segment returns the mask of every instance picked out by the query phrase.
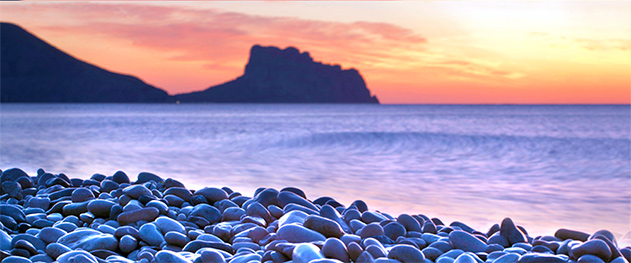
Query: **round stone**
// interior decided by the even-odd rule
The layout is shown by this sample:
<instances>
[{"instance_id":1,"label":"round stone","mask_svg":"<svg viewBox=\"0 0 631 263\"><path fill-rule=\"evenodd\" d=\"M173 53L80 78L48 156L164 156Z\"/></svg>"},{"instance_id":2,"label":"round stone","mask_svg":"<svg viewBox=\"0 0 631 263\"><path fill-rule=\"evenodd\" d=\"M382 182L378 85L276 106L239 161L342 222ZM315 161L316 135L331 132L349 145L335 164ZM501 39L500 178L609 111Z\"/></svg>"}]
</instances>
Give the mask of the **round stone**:
<instances>
[{"instance_id":1,"label":"round stone","mask_svg":"<svg viewBox=\"0 0 631 263\"><path fill-rule=\"evenodd\" d=\"M280 227L291 224L298 224L302 225L307 217L309 216L307 213L300 211L295 210L287 213L282 216L278 221L279 223L279 227Z\"/></svg>"},{"instance_id":2,"label":"round stone","mask_svg":"<svg viewBox=\"0 0 631 263\"><path fill-rule=\"evenodd\" d=\"M134 199L138 199L141 195L147 195L151 197L152 193L148 188L143 185L132 185L127 187L123 188L123 193Z\"/></svg>"},{"instance_id":3,"label":"round stone","mask_svg":"<svg viewBox=\"0 0 631 263\"><path fill-rule=\"evenodd\" d=\"M611 259L612 253L607 244L603 241L599 239L592 239L580 245L573 247L570 251L570 257L575 260L579 259L583 255L589 254L597 256L603 260L603 261L607 262Z\"/></svg>"},{"instance_id":4,"label":"round stone","mask_svg":"<svg viewBox=\"0 0 631 263\"><path fill-rule=\"evenodd\" d=\"M190 240L187 236L181 233L172 231L171 232L167 232L164 237L165 240L168 244L180 247L184 247Z\"/></svg>"},{"instance_id":5,"label":"round stone","mask_svg":"<svg viewBox=\"0 0 631 263\"><path fill-rule=\"evenodd\" d=\"M153 181L157 183L163 183L164 181L162 178L152 173L146 172L140 172L137 178L136 184L142 184L151 181Z\"/></svg>"},{"instance_id":6,"label":"round stone","mask_svg":"<svg viewBox=\"0 0 631 263\"><path fill-rule=\"evenodd\" d=\"M293 243L297 243L319 241L324 241L327 239L323 235L315 231L306 228L300 225L291 224L285 225L279 228L277 232L277 240L286 240Z\"/></svg>"},{"instance_id":7,"label":"round stone","mask_svg":"<svg viewBox=\"0 0 631 263\"><path fill-rule=\"evenodd\" d=\"M36 208L40 208L46 210L48 210L50 206L51 200L47 197L34 197L29 199L26 205L27 207Z\"/></svg>"},{"instance_id":8,"label":"round stone","mask_svg":"<svg viewBox=\"0 0 631 263\"><path fill-rule=\"evenodd\" d=\"M323 246L321 251L324 256L328 258L332 258L337 259L343 262L348 262L350 261L346 247L346 245L340 240L336 238L328 238L325 242Z\"/></svg>"},{"instance_id":9,"label":"round stone","mask_svg":"<svg viewBox=\"0 0 631 263\"><path fill-rule=\"evenodd\" d=\"M316 231L320 233L326 237L334 237L338 238L342 237L345 233L339 224L334 221L333 220L316 215L309 215L305 220L303 224L306 228Z\"/></svg>"},{"instance_id":10,"label":"round stone","mask_svg":"<svg viewBox=\"0 0 631 263\"><path fill-rule=\"evenodd\" d=\"M66 246L72 249L82 249L87 251L91 251L100 249L104 249L113 251L118 248L118 241L113 235L109 234L104 234L98 231L86 228L80 228L63 236L59 238L57 242Z\"/></svg>"},{"instance_id":11,"label":"round stone","mask_svg":"<svg viewBox=\"0 0 631 263\"><path fill-rule=\"evenodd\" d=\"M388 258L398 260L404 262L424 262L425 258L422 252L414 247L410 245L403 244L399 244L392 247L388 254Z\"/></svg>"},{"instance_id":12,"label":"round stone","mask_svg":"<svg viewBox=\"0 0 631 263\"><path fill-rule=\"evenodd\" d=\"M154 207L149 207L133 211L127 212L122 213L118 215L117 220L121 225L126 225L140 221L153 221L159 214L159 210Z\"/></svg>"},{"instance_id":13,"label":"round stone","mask_svg":"<svg viewBox=\"0 0 631 263\"><path fill-rule=\"evenodd\" d=\"M383 227L384 233L386 236L393 240L395 240L399 237L401 236L405 236L407 232L405 227L401 224L397 222L392 222L387 224Z\"/></svg>"},{"instance_id":14,"label":"round stone","mask_svg":"<svg viewBox=\"0 0 631 263\"><path fill-rule=\"evenodd\" d=\"M314 204L300 196L292 192L288 191L281 191L277 197L280 207L284 208L286 205L292 203L300 205L313 210L317 211L319 210Z\"/></svg>"},{"instance_id":15,"label":"round stone","mask_svg":"<svg viewBox=\"0 0 631 263\"><path fill-rule=\"evenodd\" d=\"M601 258L594 255L588 254L582 256L576 261L579 263L606 263Z\"/></svg>"},{"instance_id":16,"label":"round stone","mask_svg":"<svg viewBox=\"0 0 631 263\"><path fill-rule=\"evenodd\" d=\"M155 223L159 230L164 234L168 232L173 231L178 232L184 234L186 233L185 229L183 225L177 221L165 216L159 216L155 221Z\"/></svg>"},{"instance_id":17,"label":"round stone","mask_svg":"<svg viewBox=\"0 0 631 263\"><path fill-rule=\"evenodd\" d=\"M309 263L310 261L324 258L318 247L312 244L308 243L304 243L297 246L293 249L293 253L292 256L293 262L300 263Z\"/></svg>"},{"instance_id":18,"label":"round stone","mask_svg":"<svg viewBox=\"0 0 631 263\"><path fill-rule=\"evenodd\" d=\"M159 246L165 241L163 236L158 229L154 223L148 223L142 225L139 230L139 236L141 240L152 246Z\"/></svg>"},{"instance_id":19,"label":"round stone","mask_svg":"<svg viewBox=\"0 0 631 263\"><path fill-rule=\"evenodd\" d=\"M228 195L224 190L217 188L212 188L206 187L195 192L195 195L200 195L204 197L210 204L214 204L216 202L221 200L228 199Z\"/></svg>"},{"instance_id":20,"label":"round stone","mask_svg":"<svg viewBox=\"0 0 631 263\"><path fill-rule=\"evenodd\" d=\"M484 252L488 246L484 242L467 232L460 230L454 230L449 235L449 240L454 248L460 249L467 252L473 252L475 253L480 252Z\"/></svg>"},{"instance_id":21,"label":"round stone","mask_svg":"<svg viewBox=\"0 0 631 263\"><path fill-rule=\"evenodd\" d=\"M512 244L527 242L527 238L525 234L516 226L510 218L505 218L502 222L500 226L500 235L504 236L512 246Z\"/></svg>"},{"instance_id":22,"label":"round stone","mask_svg":"<svg viewBox=\"0 0 631 263\"><path fill-rule=\"evenodd\" d=\"M88 211L96 217L103 218L109 218L111 207L115 205L115 203L111 201L99 199L95 199L95 200L90 201L87 206Z\"/></svg>"},{"instance_id":23,"label":"round stone","mask_svg":"<svg viewBox=\"0 0 631 263\"><path fill-rule=\"evenodd\" d=\"M95 198L95 197L92 191L88 189L84 188L76 188L72 193L71 197L71 201L74 203L78 203L88 201Z\"/></svg>"},{"instance_id":24,"label":"round stone","mask_svg":"<svg viewBox=\"0 0 631 263\"><path fill-rule=\"evenodd\" d=\"M67 232L59 228L51 227L46 227L42 229L38 235L38 237L46 243L48 244L51 243L55 242L61 237L68 233Z\"/></svg>"},{"instance_id":25,"label":"round stone","mask_svg":"<svg viewBox=\"0 0 631 263\"><path fill-rule=\"evenodd\" d=\"M72 250L66 246L58 243L52 243L45 247L45 253L49 256L54 259L56 259L61 255Z\"/></svg>"},{"instance_id":26,"label":"round stone","mask_svg":"<svg viewBox=\"0 0 631 263\"><path fill-rule=\"evenodd\" d=\"M382 226L377 223L370 223L362 228L361 231L360 235L362 239L368 238L369 237L380 236L384 235L384 231Z\"/></svg>"},{"instance_id":27,"label":"round stone","mask_svg":"<svg viewBox=\"0 0 631 263\"><path fill-rule=\"evenodd\" d=\"M420 223L414 218L411 216L407 214L402 214L397 217L397 222L404 226L407 231L411 231L422 232Z\"/></svg>"},{"instance_id":28,"label":"round stone","mask_svg":"<svg viewBox=\"0 0 631 263\"><path fill-rule=\"evenodd\" d=\"M122 171L117 171L112 177L112 181L113 181L119 184L125 184L123 183L129 184L131 183L129 177Z\"/></svg>"},{"instance_id":29,"label":"round stone","mask_svg":"<svg viewBox=\"0 0 631 263\"><path fill-rule=\"evenodd\" d=\"M133 236L129 235L125 235L120 239L119 246L120 250L126 253L128 253L136 249L138 244L138 241Z\"/></svg>"},{"instance_id":30,"label":"round stone","mask_svg":"<svg viewBox=\"0 0 631 263\"><path fill-rule=\"evenodd\" d=\"M190 217L200 217L208 221L209 223L210 224L215 223L221 221L222 217L221 212L216 208L207 204L199 204L195 206L194 207L190 213Z\"/></svg>"},{"instance_id":31,"label":"round stone","mask_svg":"<svg viewBox=\"0 0 631 263\"><path fill-rule=\"evenodd\" d=\"M570 239L582 241L584 242L587 241L590 235L586 233L578 231L566 229L560 228L562 229L558 229L555 233L554 236L562 240Z\"/></svg>"},{"instance_id":32,"label":"round stone","mask_svg":"<svg viewBox=\"0 0 631 263\"><path fill-rule=\"evenodd\" d=\"M58 263L72 263L77 262L92 263L96 263L100 262L96 259L96 257L85 251L78 250L74 251L70 251L63 254L58 257L57 260Z\"/></svg>"}]
</instances>

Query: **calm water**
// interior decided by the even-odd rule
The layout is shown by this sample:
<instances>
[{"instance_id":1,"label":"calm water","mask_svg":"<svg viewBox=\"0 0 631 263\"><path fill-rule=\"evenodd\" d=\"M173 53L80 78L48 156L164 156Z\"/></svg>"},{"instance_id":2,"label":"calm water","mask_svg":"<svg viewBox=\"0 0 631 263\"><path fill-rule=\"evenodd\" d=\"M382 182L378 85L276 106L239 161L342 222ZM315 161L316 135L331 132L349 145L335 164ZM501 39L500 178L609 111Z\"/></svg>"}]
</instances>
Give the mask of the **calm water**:
<instances>
[{"instance_id":1,"label":"calm water","mask_svg":"<svg viewBox=\"0 0 631 263\"><path fill-rule=\"evenodd\" d=\"M532 235L553 233L559 226L591 232L608 228L620 238L631 230L631 108L627 106L416 106L372 105L94 105L1 104L0 168L20 167L33 175L39 166L50 172L85 178L97 172L109 175L120 169L133 176L142 171L150 171L162 176L176 178L190 188L198 189L204 186L228 186L249 196L260 186L278 188L294 185L305 190L309 197L330 196L345 204L357 199L364 199L371 208L397 215L401 213L422 213L448 222L459 220L484 231L507 216L528 229Z\"/></svg>"}]
</instances>

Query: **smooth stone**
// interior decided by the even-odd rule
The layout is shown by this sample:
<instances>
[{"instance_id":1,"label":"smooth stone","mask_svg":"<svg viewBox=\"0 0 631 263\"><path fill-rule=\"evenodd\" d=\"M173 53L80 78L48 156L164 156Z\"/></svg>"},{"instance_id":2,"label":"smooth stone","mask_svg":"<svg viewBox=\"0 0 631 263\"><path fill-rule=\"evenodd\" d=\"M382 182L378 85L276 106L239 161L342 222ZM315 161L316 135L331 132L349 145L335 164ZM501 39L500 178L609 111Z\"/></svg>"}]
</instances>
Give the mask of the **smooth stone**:
<instances>
[{"instance_id":1,"label":"smooth stone","mask_svg":"<svg viewBox=\"0 0 631 263\"><path fill-rule=\"evenodd\" d=\"M319 209L312 203L301 196L296 194L296 193L289 191L284 191L280 190L282 191L278 194L277 200L278 199L279 206L283 208L287 205L290 204L296 204L307 208L313 210L318 211Z\"/></svg>"},{"instance_id":2,"label":"smooth stone","mask_svg":"<svg viewBox=\"0 0 631 263\"><path fill-rule=\"evenodd\" d=\"M88 201L94 199L95 197L92 191L88 189L84 188L76 188L72 193L71 197L71 201L74 203L78 203Z\"/></svg>"},{"instance_id":3,"label":"smooth stone","mask_svg":"<svg viewBox=\"0 0 631 263\"><path fill-rule=\"evenodd\" d=\"M62 207L62 213L64 216L75 215L73 216L78 216L82 213L84 213L88 211L87 209L88 201L84 201L86 202L72 203L68 204Z\"/></svg>"},{"instance_id":4,"label":"smooth stone","mask_svg":"<svg viewBox=\"0 0 631 263\"><path fill-rule=\"evenodd\" d=\"M360 235L362 239L364 239L370 237L379 236L384 235L384 230L382 226L377 223L370 223L362 228L361 231Z\"/></svg>"},{"instance_id":5,"label":"smooth stone","mask_svg":"<svg viewBox=\"0 0 631 263\"><path fill-rule=\"evenodd\" d=\"M497 244L503 247L509 247L510 245L507 239L498 232L496 232L487 240L487 244Z\"/></svg>"},{"instance_id":6,"label":"smooth stone","mask_svg":"<svg viewBox=\"0 0 631 263\"><path fill-rule=\"evenodd\" d=\"M117 220L121 225L126 225L138 222L139 221L153 221L159 214L159 210L154 207L147 207L137 210L128 212L124 212L118 215Z\"/></svg>"},{"instance_id":7,"label":"smooth stone","mask_svg":"<svg viewBox=\"0 0 631 263\"><path fill-rule=\"evenodd\" d=\"M72 250L66 246L58 243L52 243L45 247L45 253L49 256L54 259L56 259L61 255Z\"/></svg>"},{"instance_id":8,"label":"smooth stone","mask_svg":"<svg viewBox=\"0 0 631 263\"><path fill-rule=\"evenodd\" d=\"M398 260L404 262L424 262L425 258L424 254L416 248L410 245L403 244L399 244L392 247L388 253L388 258Z\"/></svg>"},{"instance_id":9,"label":"smooth stone","mask_svg":"<svg viewBox=\"0 0 631 263\"><path fill-rule=\"evenodd\" d=\"M201 262L224 263L226 263L225 258L221 252L213 249L208 249L204 248L197 252L197 254L200 254Z\"/></svg>"},{"instance_id":10,"label":"smooth stone","mask_svg":"<svg viewBox=\"0 0 631 263\"><path fill-rule=\"evenodd\" d=\"M212 234L202 234L197 237L196 240L206 241L213 242L217 242L221 243L224 242L223 240L216 236Z\"/></svg>"},{"instance_id":11,"label":"smooth stone","mask_svg":"<svg viewBox=\"0 0 631 263\"><path fill-rule=\"evenodd\" d=\"M63 254L58 257L57 260L58 263L80 263L78 262L87 263L97 263L99 262L96 257L89 253L85 251L77 250L73 250L75 251L70 251Z\"/></svg>"},{"instance_id":12,"label":"smooth stone","mask_svg":"<svg viewBox=\"0 0 631 263\"><path fill-rule=\"evenodd\" d=\"M341 226L333 220L316 215L310 215L304 220L303 226L309 229L316 231L320 233L326 237L334 237L338 238L342 237L345 233Z\"/></svg>"},{"instance_id":13,"label":"smooth stone","mask_svg":"<svg viewBox=\"0 0 631 263\"><path fill-rule=\"evenodd\" d=\"M45 254L39 254L30 258L31 261L34 262L38 262L51 263L55 260Z\"/></svg>"},{"instance_id":14,"label":"smooth stone","mask_svg":"<svg viewBox=\"0 0 631 263\"><path fill-rule=\"evenodd\" d=\"M193 195L190 190L187 189L183 187L170 187L172 188L168 188L163 194L165 195L169 195L170 194L179 197L185 201L188 201Z\"/></svg>"},{"instance_id":15,"label":"smooth stone","mask_svg":"<svg viewBox=\"0 0 631 263\"><path fill-rule=\"evenodd\" d=\"M434 247L444 252L451 250L453 248L450 242L442 241L437 241L435 242L430 244L429 247Z\"/></svg>"},{"instance_id":16,"label":"smooth stone","mask_svg":"<svg viewBox=\"0 0 631 263\"><path fill-rule=\"evenodd\" d=\"M153 201L149 201L146 205L146 207L154 207L158 209L160 214L165 215L167 214L169 210L168 206L164 202L156 200L151 200Z\"/></svg>"},{"instance_id":17,"label":"smooth stone","mask_svg":"<svg viewBox=\"0 0 631 263\"><path fill-rule=\"evenodd\" d=\"M119 184L130 184L131 182L128 176L122 171L117 171L112 177L112 181L113 181Z\"/></svg>"},{"instance_id":18,"label":"smooth stone","mask_svg":"<svg viewBox=\"0 0 631 263\"><path fill-rule=\"evenodd\" d=\"M2 258L2 263L31 263L33 262L29 259L24 257L18 256L10 256L3 259Z\"/></svg>"},{"instance_id":19,"label":"smooth stone","mask_svg":"<svg viewBox=\"0 0 631 263\"><path fill-rule=\"evenodd\" d=\"M422 232L421 226L419 222L413 217L407 214L402 214L397 217L397 222L404 226L406 230L407 231L411 231Z\"/></svg>"},{"instance_id":20,"label":"smooth stone","mask_svg":"<svg viewBox=\"0 0 631 263\"><path fill-rule=\"evenodd\" d=\"M321 207L320 212L320 216L330 219L334 221L340 225L345 233L351 233L351 230L349 225L343 219L339 212L336 209L329 205L325 205Z\"/></svg>"},{"instance_id":21,"label":"smooth stone","mask_svg":"<svg viewBox=\"0 0 631 263\"><path fill-rule=\"evenodd\" d=\"M48 210L50 206L51 200L47 197L32 197L34 198L30 198L26 204L27 207L36 208L40 208L44 210Z\"/></svg>"},{"instance_id":22,"label":"smooth stone","mask_svg":"<svg viewBox=\"0 0 631 263\"><path fill-rule=\"evenodd\" d=\"M159 246L165 241L163 236L154 223L146 223L141 226L138 232L139 232L139 236L141 240L152 246Z\"/></svg>"},{"instance_id":23,"label":"smooth stone","mask_svg":"<svg viewBox=\"0 0 631 263\"><path fill-rule=\"evenodd\" d=\"M198 240L194 240L186 244L186 246L181 250L185 251L192 252L194 253L203 248L212 248L222 250L230 253L234 253L232 247L228 244L221 242L214 242Z\"/></svg>"},{"instance_id":24,"label":"smooth stone","mask_svg":"<svg viewBox=\"0 0 631 263\"><path fill-rule=\"evenodd\" d=\"M113 235L109 234L105 234L95 230L87 228L80 228L63 236L59 238L57 242L66 246L72 249L82 249L87 251L91 251L99 249L116 250L118 247L118 241Z\"/></svg>"},{"instance_id":25,"label":"smooth stone","mask_svg":"<svg viewBox=\"0 0 631 263\"><path fill-rule=\"evenodd\" d=\"M241 217L245 215L246 213L244 209L237 207L227 207L223 213L222 218L223 216L223 221L239 221Z\"/></svg>"},{"instance_id":26,"label":"smooth stone","mask_svg":"<svg viewBox=\"0 0 631 263\"><path fill-rule=\"evenodd\" d=\"M425 233L431 233L436 234L438 231L437 226L433 223L435 222L429 221L425 221L424 225L423 223L422 232Z\"/></svg>"},{"instance_id":27,"label":"smooth stone","mask_svg":"<svg viewBox=\"0 0 631 263\"><path fill-rule=\"evenodd\" d=\"M501 222L500 229L500 235L504 236L508 241L511 245L516 243L527 242L528 240L525 234L517 227L515 225L511 219L510 218L506 218Z\"/></svg>"},{"instance_id":28,"label":"smooth stone","mask_svg":"<svg viewBox=\"0 0 631 263\"><path fill-rule=\"evenodd\" d=\"M194 206L189 215L191 217L199 217L203 218L209 222L209 224L214 224L212 223L220 222L222 218L221 212L216 208L207 204L199 204L195 206Z\"/></svg>"},{"instance_id":29,"label":"smooth stone","mask_svg":"<svg viewBox=\"0 0 631 263\"><path fill-rule=\"evenodd\" d=\"M577 263L606 263L599 257L594 255L588 254L581 256L577 261Z\"/></svg>"},{"instance_id":30,"label":"smooth stone","mask_svg":"<svg viewBox=\"0 0 631 263\"><path fill-rule=\"evenodd\" d=\"M24 240L32 245L38 250L45 250L46 246L46 245L41 239L37 238L36 237L29 234L16 234L11 240L11 247L15 247L15 245L18 241L23 240Z\"/></svg>"},{"instance_id":31,"label":"smooth stone","mask_svg":"<svg viewBox=\"0 0 631 263\"><path fill-rule=\"evenodd\" d=\"M301 211L292 211L290 212L285 214L278 220L279 224L278 223L279 227L283 227L283 226L291 224L298 224L302 225L305 221L308 216L310 216L306 213Z\"/></svg>"},{"instance_id":32,"label":"smooth stone","mask_svg":"<svg viewBox=\"0 0 631 263\"><path fill-rule=\"evenodd\" d=\"M254 199L255 200L264 206L277 205L278 203L277 197L279 193L280 192L272 188L266 188L255 196Z\"/></svg>"},{"instance_id":33,"label":"smooth stone","mask_svg":"<svg viewBox=\"0 0 631 263\"><path fill-rule=\"evenodd\" d=\"M146 186L142 185L130 185L132 186L128 186L123 189L123 193L134 199L138 199L140 196L145 195L152 195L152 193Z\"/></svg>"},{"instance_id":34,"label":"smooth stone","mask_svg":"<svg viewBox=\"0 0 631 263\"><path fill-rule=\"evenodd\" d=\"M386 257L386 251L380 245L376 245L372 244L374 245L370 245L365 248L365 251L369 253L374 257L372 258Z\"/></svg>"},{"instance_id":35,"label":"smooth stone","mask_svg":"<svg viewBox=\"0 0 631 263\"><path fill-rule=\"evenodd\" d=\"M213 204L218 201L226 199L228 199L228 194L222 189L210 187L206 187L204 188L196 191L194 195L200 195L204 197L208 202L209 204Z\"/></svg>"},{"instance_id":36,"label":"smooth stone","mask_svg":"<svg viewBox=\"0 0 631 263\"><path fill-rule=\"evenodd\" d=\"M37 250L33 245L28 242L24 240L20 240L15 243L14 248L23 249L27 250L31 255L33 255L37 254Z\"/></svg>"},{"instance_id":37,"label":"smooth stone","mask_svg":"<svg viewBox=\"0 0 631 263\"><path fill-rule=\"evenodd\" d=\"M187 236L181 233L172 231L166 233L164 238L167 243L171 245L174 245L180 247L184 247L190 240Z\"/></svg>"},{"instance_id":38,"label":"smooth stone","mask_svg":"<svg viewBox=\"0 0 631 263\"><path fill-rule=\"evenodd\" d=\"M268 223L272 222L272 217L267 209L261 204L257 202L252 202L254 203L249 204L245 210L246 210L246 215L256 217L262 218Z\"/></svg>"},{"instance_id":39,"label":"smooth stone","mask_svg":"<svg viewBox=\"0 0 631 263\"><path fill-rule=\"evenodd\" d=\"M157 183L164 183L164 179L152 173L146 172L142 172L138 174L137 181L136 180L135 184L143 184L150 181L153 181Z\"/></svg>"},{"instance_id":40,"label":"smooth stone","mask_svg":"<svg viewBox=\"0 0 631 263\"><path fill-rule=\"evenodd\" d=\"M3 215L0 214L0 223L2 223L2 225L10 229L15 230L17 227L18 223L11 217Z\"/></svg>"},{"instance_id":41,"label":"smooth stone","mask_svg":"<svg viewBox=\"0 0 631 263\"><path fill-rule=\"evenodd\" d=\"M11 249L11 236L4 231L0 230L0 250L3 251L7 251Z\"/></svg>"},{"instance_id":42,"label":"smooth stone","mask_svg":"<svg viewBox=\"0 0 631 263\"><path fill-rule=\"evenodd\" d=\"M590 235L586 233L578 231L566 229L560 228L562 229L558 229L555 233L554 236L562 240L570 239L577 240L584 242L587 241Z\"/></svg>"},{"instance_id":43,"label":"smooth stone","mask_svg":"<svg viewBox=\"0 0 631 263\"><path fill-rule=\"evenodd\" d=\"M66 234L68 233L62 229L53 227L45 227L39 232L38 237L42 240L47 244L55 242L60 238Z\"/></svg>"},{"instance_id":44,"label":"smooth stone","mask_svg":"<svg viewBox=\"0 0 631 263\"><path fill-rule=\"evenodd\" d=\"M6 194L9 198L14 198L20 201L23 197L22 192L22 188L20 184L14 181L6 181L1 184L2 190L2 192Z\"/></svg>"},{"instance_id":45,"label":"smooth stone","mask_svg":"<svg viewBox=\"0 0 631 263\"><path fill-rule=\"evenodd\" d=\"M293 224L288 224L290 225L285 225L280 227L277 232L277 239L282 240L286 240L293 243L309 242L318 241L324 241L327 239L323 235L315 231L306 228L302 226Z\"/></svg>"},{"instance_id":46,"label":"smooth stone","mask_svg":"<svg viewBox=\"0 0 631 263\"><path fill-rule=\"evenodd\" d=\"M340 239L334 238L328 238L322 247L321 251L324 256L328 258L332 258L337 259L343 262L351 262L347 252L346 245Z\"/></svg>"},{"instance_id":47,"label":"smooth stone","mask_svg":"<svg viewBox=\"0 0 631 263\"><path fill-rule=\"evenodd\" d=\"M88 211L94 215L95 217L104 218L109 218L110 213L111 209L115 204L114 202L106 200L98 199L89 202L87 206Z\"/></svg>"},{"instance_id":48,"label":"smooth stone","mask_svg":"<svg viewBox=\"0 0 631 263\"><path fill-rule=\"evenodd\" d=\"M518 262L521 263L558 263L569 262L565 259L561 258L562 257L546 254L528 254L521 256Z\"/></svg>"},{"instance_id":49,"label":"smooth stone","mask_svg":"<svg viewBox=\"0 0 631 263\"><path fill-rule=\"evenodd\" d=\"M387 224L383 227L384 233L385 235L391 239L395 240L399 237L401 236L405 236L407 233L406 228L401 224L397 222L392 222Z\"/></svg>"},{"instance_id":50,"label":"smooth stone","mask_svg":"<svg viewBox=\"0 0 631 263\"><path fill-rule=\"evenodd\" d=\"M478 262L471 254L467 253L464 253L455 258L454 263L478 263Z\"/></svg>"},{"instance_id":51,"label":"smooth stone","mask_svg":"<svg viewBox=\"0 0 631 263\"><path fill-rule=\"evenodd\" d=\"M313 260L320 259L324 258L318 247L312 244L308 243L304 243L297 246L293 249L293 256L292 258L294 263L308 263Z\"/></svg>"},{"instance_id":52,"label":"smooth stone","mask_svg":"<svg viewBox=\"0 0 631 263\"><path fill-rule=\"evenodd\" d=\"M182 255L179 254L171 251L165 250L161 250L155 254L155 261L158 262L180 263L191 263L193 262Z\"/></svg>"},{"instance_id":53,"label":"smooth stone","mask_svg":"<svg viewBox=\"0 0 631 263\"><path fill-rule=\"evenodd\" d=\"M610 263L629 263L629 262L625 257L621 256L619 257L618 257L610 261Z\"/></svg>"},{"instance_id":54,"label":"smooth stone","mask_svg":"<svg viewBox=\"0 0 631 263\"><path fill-rule=\"evenodd\" d=\"M0 182L11 181L15 181L19 178L21 177L25 177L30 178L27 173L22 170L18 168L11 168L1 172L0 177Z\"/></svg>"},{"instance_id":55,"label":"smooth stone","mask_svg":"<svg viewBox=\"0 0 631 263\"><path fill-rule=\"evenodd\" d=\"M178 233L187 234L183 225L177 221L165 216L161 216L156 219L155 220L156 225L160 231L164 234L171 231L180 232Z\"/></svg>"},{"instance_id":56,"label":"smooth stone","mask_svg":"<svg viewBox=\"0 0 631 263\"><path fill-rule=\"evenodd\" d=\"M607 262L611 259L612 253L607 243L602 240L598 239L592 239L580 245L573 247L570 251L570 257L575 260L586 254L591 254L600 257L603 261Z\"/></svg>"},{"instance_id":57,"label":"smooth stone","mask_svg":"<svg viewBox=\"0 0 631 263\"><path fill-rule=\"evenodd\" d=\"M513 263L518 261L520 257L520 255L519 254L511 253L507 253L503 255L494 260L493 263Z\"/></svg>"},{"instance_id":58,"label":"smooth stone","mask_svg":"<svg viewBox=\"0 0 631 263\"><path fill-rule=\"evenodd\" d=\"M237 255L230 260L230 263L238 263L257 262L261 262L262 256L258 254L252 253L254 254L247 254Z\"/></svg>"},{"instance_id":59,"label":"smooth stone","mask_svg":"<svg viewBox=\"0 0 631 263\"><path fill-rule=\"evenodd\" d=\"M358 256L356 261L354 262L357 263L375 263L375 259L374 258L371 254L366 251L364 251Z\"/></svg>"},{"instance_id":60,"label":"smooth stone","mask_svg":"<svg viewBox=\"0 0 631 263\"><path fill-rule=\"evenodd\" d=\"M313 215L318 215L319 213L317 210L311 209L301 205L293 203L289 203L291 204L287 204L283 209L283 213L287 213L291 211L302 211L308 214Z\"/></svg>"},{"instance_id":61,"label":"smooth stone","mask_svg":"<svg viewBox=\"0 0 631 263\"><path fill-rule=\"evenodd\" d=\"M449 240L454 248L462 249L464 251L477 253L478 252L485 252L487 245L479 239L472 235L467 232L460 230L456 230L449 233Z\"/></svg>"},{"instance_id":62,"label":"smooth stone","mask_svg":"<svg viewBox=\"0 0 631 263\"><path fill-rule=\"evenodd\" d=\"M136 249L138 244L138 243L137 239L130 235L126 235L121 238L119 243L119 247L122 252L128 253Z\"/></svg>"},{"instance_id":63,"label":"smooth stone","mask_svg":"<svg viewBox=\"0 0 631 263\"><path fill-rule=\"evenodd\" d=\"M13 205L7 204L0 204L0 214L3 215L8 216L12 218L18 223L25 222L26 220L26 216L24 212L20 209Z\"/></svg>"},{"instance_id":64,"label":"smooth stone","mask_svg":"<svg viewBox=\"0 0 631 263\"><path fill-rule=\"evenodd\" d=\"M422 252L426 258L427 259L434 261L442 254L443 254L443 251L433 247L427 247L423 249L422 248Z\"/></svg>"},{"instance_id":65,"label":"smooth stone","mask_svg":"<svg viewBox=\"0 0 631 263\"><path fill-rule=\"evenodd\" d=\"M110 180L103 180L100 185L100 189L102 193L109 193L113 191L118 189L120 186L120 184L114 181Z\"/></svg>"},{"instance_id":66,"label":"smooth stone","mask_svg":"<svg viewBox=\"0 0 631 263\"><path fill-rule=\"evenodd\" d=\"M376 212L368 211L366 211L361 214L361 221L366 222L364 223L369 224L374 222L378 223L384 220L387 220L387 218L381 214Z\"/></svg>"}]
</instances>

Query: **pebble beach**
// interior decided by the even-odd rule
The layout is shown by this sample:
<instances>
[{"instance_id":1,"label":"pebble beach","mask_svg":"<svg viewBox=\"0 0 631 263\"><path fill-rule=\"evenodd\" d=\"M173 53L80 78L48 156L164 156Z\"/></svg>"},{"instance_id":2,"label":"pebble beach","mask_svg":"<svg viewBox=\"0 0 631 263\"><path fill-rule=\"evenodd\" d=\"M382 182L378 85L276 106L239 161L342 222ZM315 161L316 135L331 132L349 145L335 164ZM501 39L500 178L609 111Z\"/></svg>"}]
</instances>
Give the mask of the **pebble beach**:
<instances>
[{"instance_id":1,"label":"pebble beach","mask_svg":"<svg viewBox=\"0 0 631 263\"><path fill-rule=\"evenodd\" d=\"M237 193L227 187L213 186L211 180L202 183L209 185L198 190L189 190L179 181L144 172L133 178L121 171L110 176L95 174L88 179L71 178L64 174L49 173L40 168L35 176L30 176L18 167L2 171L0 199L0 262L86 262L90 263L113 262L180 262L184 263L221 262L241 263L250 262L425 262L448 263L517 262L597 262L628 263L631 259L631 247L620 247L612 232L605 230L589 233L559 227L557 231L544 236L531 236L519 223L507 218L487 229L473 229L464 222L447 222L421 214L390 215L384 211L371 210L370 205L360 200L347 204L338 203L333 197L314 197L297 188L289 187L281 189L259 188L253 193Z\"/></svg>"}]
</instances>

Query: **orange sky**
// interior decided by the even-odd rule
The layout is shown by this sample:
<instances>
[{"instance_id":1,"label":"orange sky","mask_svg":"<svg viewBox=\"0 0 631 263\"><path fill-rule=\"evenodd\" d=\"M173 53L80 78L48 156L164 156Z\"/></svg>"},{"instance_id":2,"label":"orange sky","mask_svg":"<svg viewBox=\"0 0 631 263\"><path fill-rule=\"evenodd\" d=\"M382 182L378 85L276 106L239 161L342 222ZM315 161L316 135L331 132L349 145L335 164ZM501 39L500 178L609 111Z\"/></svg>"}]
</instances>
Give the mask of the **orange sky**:
<instances>
[{"instance_id":1,"label":"orange sky","mask_svg":"<svg viewBox=\"0 0 631 263\"><path fill-rule=\"evenodd\" d=\"M298 47L301 51L309 51L315 60L358 69L366 79L369 89L384 103L552 103L589 104L600 103L631 104L631 18L628 14L631 2L482 1L425 2L407 1L382 2L76 2L0 2L0 20L17 24L76 57L113 71L134 75L172 94L201 90L232 79L242 74L252 44Z\"/></svg>"}]
</instances>

